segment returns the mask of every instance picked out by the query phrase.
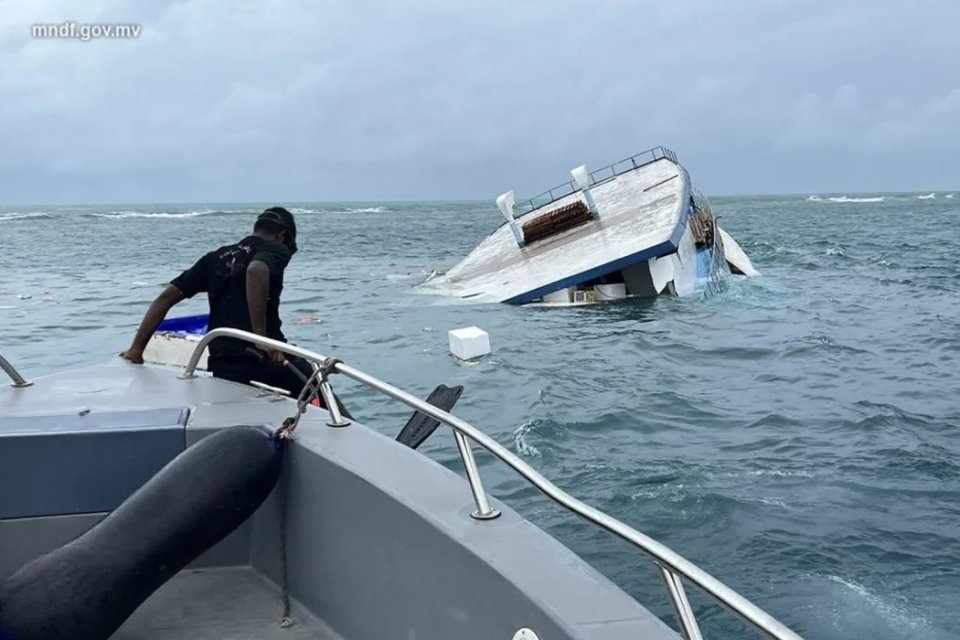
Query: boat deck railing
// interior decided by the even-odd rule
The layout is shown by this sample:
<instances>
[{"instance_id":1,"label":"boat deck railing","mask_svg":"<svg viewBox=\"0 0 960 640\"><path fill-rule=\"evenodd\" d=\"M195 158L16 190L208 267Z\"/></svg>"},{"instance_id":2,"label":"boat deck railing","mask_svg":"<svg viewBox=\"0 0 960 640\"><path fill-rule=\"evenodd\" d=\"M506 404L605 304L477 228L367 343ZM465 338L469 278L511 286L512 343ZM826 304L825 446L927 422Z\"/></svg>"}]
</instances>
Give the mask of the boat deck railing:
<instances>
[{"instance_id":1,"label":"boat deck railing","mask_svg":"<svg viewBox=\"0 0 960 640\"><path fill-rule=\"evenodd\" d=\"M0 354L0 367L10 378L12 387L28 387L34 383L25 380L12 364L11 364Z\"/></svg>"},{"instance_id":2,"label":"boat deck railing","mask_svg":"<svg viewBox=\"0 0 960 640\"><path fill-rule=\"evenodd\" d=\"M647 165L662 159L667 159L677 164L676 154L671 150L661 145L629 157L596 170L589 173L588 177L590 186L594 186L608 181L620 175ZM579 191L574 181L571 180L550 189L527 200L518 203L515 207L517 217L523 216Z\"/></svg>"},{"instance_id":3,"label":"boat deck railing","mask_svg":"<svg viewBox=\"0 0 960 640\"><path fill-rule=\"evenodd\" d=\"M211 341L219 337L231 337L304 358L324 370L340 374L370 387L452 427L476 507L471 515L480 520L490 520L500 515L490 504L473 453L471 442L476 443L517 472L528 482L559 504L595 525L610 532L633 545L652 559L657 566L665 585L683 637L687 640L703 640L698 624L683 585L684 580L690 582L767 638L775 640L801 640L800 636L723 583L661 543L563 491L516 455L482 431L467 422L383 381L341 362L302 348L236 329L218 328L207 333L197 345L181 377L187 379L197 378L195 370L204 350ZM327 380L323 380L324 391L331 416L330 424L337 426L348 424L339 413Z\"/></svg>"}]
</instances>

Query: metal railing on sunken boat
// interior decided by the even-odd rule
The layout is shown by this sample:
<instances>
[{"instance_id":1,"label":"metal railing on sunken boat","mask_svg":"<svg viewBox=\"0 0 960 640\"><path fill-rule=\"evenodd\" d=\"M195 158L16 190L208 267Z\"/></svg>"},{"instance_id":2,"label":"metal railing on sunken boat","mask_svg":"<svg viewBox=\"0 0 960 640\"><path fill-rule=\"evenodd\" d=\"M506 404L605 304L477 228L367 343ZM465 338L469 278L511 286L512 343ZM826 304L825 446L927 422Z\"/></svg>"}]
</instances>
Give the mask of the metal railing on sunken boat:
<instances>
[{"instance_id":1,"label":"metal railing on sunken boat","mask_svg":"<svg viewBox=\"0 0 960 640\"><path fill-rule=\"evenodd\" d=\"M662 159L667 159L677 164L676 153L662 145L639 153L591 172L588 175L590 187L609 181L620 175L647 165ZM521 217L579 191L574 181L570 180L547 190L529 199L517 203L515 209L517 218Z\"/></svg>"}]
</instances>

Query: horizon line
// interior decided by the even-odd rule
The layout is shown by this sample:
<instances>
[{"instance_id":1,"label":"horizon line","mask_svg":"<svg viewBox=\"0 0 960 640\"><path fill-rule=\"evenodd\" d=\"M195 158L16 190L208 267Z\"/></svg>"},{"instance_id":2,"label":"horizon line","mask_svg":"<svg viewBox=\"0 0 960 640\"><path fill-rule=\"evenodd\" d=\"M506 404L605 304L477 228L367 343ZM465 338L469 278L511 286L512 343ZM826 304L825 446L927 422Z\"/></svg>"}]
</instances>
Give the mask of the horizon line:
<instances>
[{"instance_id":1,"label":"horizon line","mask_svg":"<svg viewBox=\"0 0 960 640\"><path fill-rule=\"evenodd\" d=\"M224 204L222 205L259 205L286 206L282 203L292 206L307 204L373 204L396 203L489 203L494 207L496 199L477 198L385 198L380 199L282 200L201 200L167 201L63 202L56 203L24 202L0 204L1 208L22 207L87 207L128 205L133 206L153 206L164 205L175 206ZM928 189L905 191L844 191L794 192L724 193L706 194L708 198L808 197L815 196L880 196L904 194L957 193L960 189Z\"/></svg>"}]
</instances>

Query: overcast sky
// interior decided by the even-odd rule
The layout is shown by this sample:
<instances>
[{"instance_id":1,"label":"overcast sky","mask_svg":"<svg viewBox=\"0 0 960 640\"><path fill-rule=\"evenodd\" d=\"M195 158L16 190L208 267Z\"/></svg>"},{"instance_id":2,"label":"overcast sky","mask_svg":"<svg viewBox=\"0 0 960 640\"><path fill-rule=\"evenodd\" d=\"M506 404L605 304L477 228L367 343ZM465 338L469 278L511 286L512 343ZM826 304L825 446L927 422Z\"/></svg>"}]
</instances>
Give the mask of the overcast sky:
<instances>
[{"instance_id":1,"label":"overcast sky","mask_svg":"<svg viewBox=\"0 0 960 640\"><path fill-rule=\"evenodd\" d=\"M508 188L527 196L568 178L568 169L584 161L595 168L659 143L674 149L699 186L709 194L792 193L960 189L960 0L700 0L552 2L456 0L431 1L215 0L0 0L0 203L265 201L492 198ZM63 21L140 23L138 39L95 41L31 39L31 24Z\"/></svg>"}]
</instances>

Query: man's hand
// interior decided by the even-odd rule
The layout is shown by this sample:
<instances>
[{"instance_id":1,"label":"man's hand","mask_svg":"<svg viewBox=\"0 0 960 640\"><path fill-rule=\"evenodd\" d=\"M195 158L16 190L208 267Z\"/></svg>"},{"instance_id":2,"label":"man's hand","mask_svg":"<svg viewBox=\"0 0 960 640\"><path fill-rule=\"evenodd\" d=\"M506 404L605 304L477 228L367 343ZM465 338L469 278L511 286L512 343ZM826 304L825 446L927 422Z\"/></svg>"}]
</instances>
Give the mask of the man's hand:
<instances>
[{"instance_id":1,"label":"man's hand","mask_svg":"<svg viewBox=\"0 0 960 640\"><path fill-rule=\"evenodd\" d=\"M119 356L132 363L140 365L144 364L143 353L142 349L132 347L122 352L121 352Z\"/></svg>"},{"instance_id":2,"label":"man's hand","mask_svg":"<svg viewBox=\"0 0 960 640\"><path fill-rule=\"evenodd\" d=\"M153 302L147 311L143 319L130 348L120 354L121 357L134 364L144 364L143 352L157 328L162 322L171 308L185 297L179 288L172 284L167 286L164 290Z\"/></svg>"},{"instance_id":3,"label":"man's hand","mask_svg":"<svg viewBox=\"0 0 960 640\"><path fill-rule=\"evenodd\" d=\"M282 352L271 348L266 346L258 345L257 344L257 348L266 354L267 357L272 361L276 363L283 364L286 359L286 355Z\"/></svg>"}]
</instances>

